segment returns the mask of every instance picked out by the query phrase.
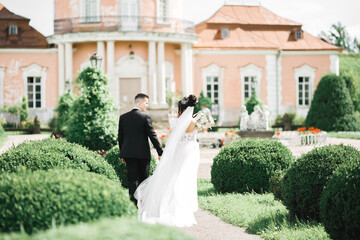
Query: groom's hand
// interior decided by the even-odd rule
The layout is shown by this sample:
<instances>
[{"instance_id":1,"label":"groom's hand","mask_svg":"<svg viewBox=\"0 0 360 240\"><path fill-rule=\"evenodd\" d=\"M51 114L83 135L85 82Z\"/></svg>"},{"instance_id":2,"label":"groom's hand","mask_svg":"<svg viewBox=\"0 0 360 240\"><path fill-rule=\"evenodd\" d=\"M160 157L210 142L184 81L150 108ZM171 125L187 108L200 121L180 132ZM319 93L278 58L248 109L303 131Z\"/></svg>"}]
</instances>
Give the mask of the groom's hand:
<instances>
[{"instance_id":1,"label":"groom's hand","mask_svg":"<svg viewBox=\"0 0 360 240\"><path fill-rule=\"evenodd\" d=\"M158 156L158 160L160 161L161 157L162 156Z\"/></svg>"},{"instance_id":2,"label":"groom's hand","mask_svg":"<svg viewBox=\"0 0 360 240\"><path fill-rule=\"evenodd\" d=\"M125 158L121 158L123 164L124 163L125 164L126 163L124 159Z\"/></svg>"}]
</instances>

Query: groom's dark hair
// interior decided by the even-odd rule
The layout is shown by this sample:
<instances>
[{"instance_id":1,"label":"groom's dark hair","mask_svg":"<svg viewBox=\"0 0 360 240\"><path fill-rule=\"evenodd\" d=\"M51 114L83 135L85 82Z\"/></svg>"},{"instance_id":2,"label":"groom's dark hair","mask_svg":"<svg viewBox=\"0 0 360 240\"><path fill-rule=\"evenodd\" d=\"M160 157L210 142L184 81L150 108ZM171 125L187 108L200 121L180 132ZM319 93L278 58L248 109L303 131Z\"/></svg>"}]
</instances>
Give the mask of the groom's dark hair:
<instances>
[{"instance_id":1,"label":"groom's dark hair","mask_svg":"<svg viewBox=\"0 0 360 240\"><path fill-rule=\"evenodd\" d=\"M135 102L136 104L141 101L144 101L146 98L149 99L149 96L145 94L141 93L138 93L135 97Z\"/></svg>"}]
</instances>

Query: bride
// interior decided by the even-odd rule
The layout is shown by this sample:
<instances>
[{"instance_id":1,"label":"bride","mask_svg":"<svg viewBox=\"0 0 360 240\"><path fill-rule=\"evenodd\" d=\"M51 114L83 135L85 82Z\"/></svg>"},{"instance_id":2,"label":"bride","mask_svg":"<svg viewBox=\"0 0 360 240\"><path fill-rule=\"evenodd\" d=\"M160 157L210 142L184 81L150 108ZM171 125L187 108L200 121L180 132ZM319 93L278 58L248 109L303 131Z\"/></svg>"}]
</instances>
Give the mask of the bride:
<instances>
[{"instance_id":1,"label":"bride","mask_svg":"<svg viewBox=\"0 0 360 240\"><path fill-rule=\"evenodd\" d=\"M138 216L140 221L151 223L158 223L170 226L181 227L189 227L196 223L194 212L198 210L197 189L197 172L200 158L199 145L196 139L197 131L195 127L197 118L193 118L193 113L194 107L197 103L197 98L193 94L180 100L178 104L178 110L179 116L175 126L174 126L166 144L166 147L158 165L153 175L140 184L134 195L138 202Z\"/></svg>"}]
</instances>

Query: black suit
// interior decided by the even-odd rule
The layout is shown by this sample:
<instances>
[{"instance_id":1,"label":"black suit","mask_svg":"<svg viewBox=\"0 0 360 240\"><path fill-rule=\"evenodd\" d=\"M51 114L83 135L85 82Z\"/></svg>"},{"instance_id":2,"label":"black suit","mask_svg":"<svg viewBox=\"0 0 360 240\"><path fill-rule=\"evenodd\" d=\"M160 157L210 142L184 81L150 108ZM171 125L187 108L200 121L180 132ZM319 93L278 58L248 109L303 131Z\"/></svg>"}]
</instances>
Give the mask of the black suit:
<instances>
[{"instance_id":1,"label":"black suit","mask_svg":"<svg viewBox=\"0 0 360 240\"><path fill-rule=\"evenodd\" d=\"M149 172L151 156L150 148L148 138L149 138L156 149L159 156L162 156L162 150L152 125L152 121L149 115L140 111L141 110L133 108L131 111L121 115L119 119L118 138L120 153L120 158L124 158L126 163L129 187L129 192L131 200L137 205L137 202L133 195L139 184L149 176Z\"/></svg>"}]
</instances>

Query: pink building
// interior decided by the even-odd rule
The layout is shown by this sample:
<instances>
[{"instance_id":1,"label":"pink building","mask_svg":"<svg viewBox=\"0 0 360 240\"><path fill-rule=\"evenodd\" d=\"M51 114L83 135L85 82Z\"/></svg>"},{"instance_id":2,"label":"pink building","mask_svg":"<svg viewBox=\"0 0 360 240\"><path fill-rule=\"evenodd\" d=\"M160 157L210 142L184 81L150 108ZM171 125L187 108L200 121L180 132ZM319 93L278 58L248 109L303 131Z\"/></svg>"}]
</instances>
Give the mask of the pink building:
<instances>
[{"instance_id":1,"label":"pink building","mask_svg":"<svg viewBox=\"0 0 360 240\"><path fill-rule=\"evenodd\" d=\"M101 70L109 76L109 88L121 112L126 111L132 104L134 95L138 92L147 93L150 97L151 114L157 119L165 117L167 112L166 93L178 91L185 95L192 93L199 95L202 90L215 102L214 112L218 114L220 123L233 125L238 122L240 107L255 90L271 111L271 117L275 118L277 114L293 111L305 116L308 110L313 93L322 75L328 72L338 73L338 55L342 49L327 43L303 31L300 24L280 17L260 6L225 5L207 20L195 26L190 22L183 20L182 0L55 0L54 35L47 38L49 47L30 48L26 46L19 48L0 44L0 97L1 105L19 101L24 93L28 95L32 116L38 115L47 122L52 116L57 97L69 90L74 91L73 81L79 71L90 65L89 58L96 50L103 59ZM19 23L6 20L6 25L10 34L10 25ZM5 8L0 5L0 22L5 21L1 14Z\"/></svg>"}]
</instances>

